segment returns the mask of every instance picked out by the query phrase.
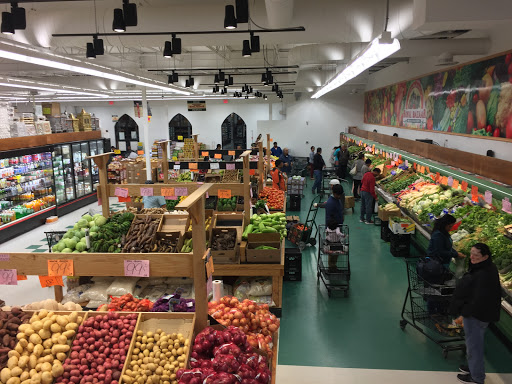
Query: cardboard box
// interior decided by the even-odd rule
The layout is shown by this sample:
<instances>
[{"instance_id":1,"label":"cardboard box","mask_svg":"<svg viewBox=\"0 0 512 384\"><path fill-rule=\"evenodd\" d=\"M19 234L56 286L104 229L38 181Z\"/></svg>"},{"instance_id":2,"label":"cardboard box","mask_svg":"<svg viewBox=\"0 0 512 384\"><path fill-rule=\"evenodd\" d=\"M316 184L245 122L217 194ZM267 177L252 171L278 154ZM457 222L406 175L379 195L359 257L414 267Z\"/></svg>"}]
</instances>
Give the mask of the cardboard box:
<instances>
[{"instance_id":1,"label":"cardboard box","mask_svg":"<svg viewBox=\"0 0 512 384\"><path fill-rule=\"evenodd\" d=\"M179 232L157 232L156 235L155 240L155 244L157 243L159 239L164 238L176 244L176 249L173 250L169 253L177 253L182 248L178 249L180 242L181 232L177 231ZM153 251L156 252L160 252L158 251Z\"/></svg>"},{"instance_id":2,"label":"cardboard box","mask_svg":"<svg viewBox=\"0 0 512 384\"><path fill-rule=\"evenodd\" d=\"M190 221L188 214L162 214L162 219L159 229L158 227L158 232L179 232L183 235L188 228Z\"/></svg>"},{"instance_id":3,"label":"cardboard box","mask_svg":"<svg viewBox=\"0 0 512 384\"><path fill-rule=\"evenodd\" d=\"M237 242L240 243L242 239L243 230L245 229L244 215L243 213L233 212L218 212L214 214L212 224L212 229L217 228L223 228L225 227L236 228L237 232Z\"/></svg>"},{"instance_id":4,"label":"cardboard box","mask_svg":"<svg viewBox=\"0 0 512 384\"><path fill-rule=\"evenodd\" d=\"M389 229L395 234L414 234L415 232L415 224L411 222L409 223L398 223L393 221L393 217L389 217Z\"/></svg>"},{"instance_id":5,"label":"cardboard box","mask_svg":"<svg viewBox=\"0 0 512 384\"><path fill-rule=\"evenodd\" d=\"M239 263L238 252L238 243L235 238L235 241L233 249L224 250L220 250L222 251L211 249L211 256L212 254L214 264L234 264ZM211 232L210 239L210 247L212 246L214 239L218 236L222 236L227 233L236 233L238 229L234 228L213 228Z\"/></svg>"},{"instance_id":6,"label":"cardboard box","mask_svg":"<svg viewBox=\"0 0 512 384\"><path fill-rule=\"evenodd\" d=\"M246 251L246 257L247 263L281 263L281 244L282 244L279 233L262 233L260 234L249 234ZM271 246L278 249L273 250L258 250L254 248L262 245Z\"/></svg>"},{"instance_id":7,"label":"cardboard box","mask_svg":"<svg viewBox=\"0 0 512 384\"><path fill-rule=\"evenodd\" d=\"M345 209L354 208L355 206L355 200L354 196L345 196L345 203L344 207Z\"/></svg>"},{"instance_id":8,"label":"cardboard box","mask_svg":"<svg viewBox=\"0 0 512 384\"><path fill-rule=\"evenodd\" d=\"M391 217L399 217L402 215L400 210L397 206L397 209L392 211L387 211L383 210L379 205L378 213L378 217L383 221L389 221Z\"/></svg>"},{"instance_id":9,"label":"cardboard box","mask_svg":"<svg viewBox=\"0 0 512 384\"><path fill-rule=\"evenodd\" d=\"M43 103L42 106L43 115L48 116L60 116L61 114L60 103Z\"/></svg>"}]
</instances>

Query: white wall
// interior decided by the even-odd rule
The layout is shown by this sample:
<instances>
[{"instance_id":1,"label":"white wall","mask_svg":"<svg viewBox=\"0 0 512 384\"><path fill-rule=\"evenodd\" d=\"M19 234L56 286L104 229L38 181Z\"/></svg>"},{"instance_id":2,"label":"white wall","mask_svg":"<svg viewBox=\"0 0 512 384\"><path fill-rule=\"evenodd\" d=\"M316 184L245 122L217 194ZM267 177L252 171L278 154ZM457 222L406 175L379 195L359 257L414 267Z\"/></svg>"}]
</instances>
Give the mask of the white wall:
<instances>
[{"instance_id":1,"label":"white wall","mask_svg":"<svg viewBox=\"0 0 512 384\"><path fill-rule=\"evenodd\" d=\"M495 140L482 139L470 137L451 135L423 130L413 130L390 127L378 126L367 124L362 124L361 129L372 131L376 129L378 133L387 134L391 135L396 132L401 138L414 140L419 139L431 139L443 146L482 155L486 155L487 149L492 149L495 153L496 158L512 161L512 143ZM400 63L387 68L376 73L370 76L366 90L370 90L413 78L435 71L443 68L436 66L437 58L433 57L418 57L416 58L411 58L408 63ZM504 25L494 28L490 33L491 44L489 53L484 56L488 56L512 49L512 45L509 38L509 26ZM470 61L480 58L477 56L456 56L453 58L461 63Z\"/></svg>"}]
</instances>

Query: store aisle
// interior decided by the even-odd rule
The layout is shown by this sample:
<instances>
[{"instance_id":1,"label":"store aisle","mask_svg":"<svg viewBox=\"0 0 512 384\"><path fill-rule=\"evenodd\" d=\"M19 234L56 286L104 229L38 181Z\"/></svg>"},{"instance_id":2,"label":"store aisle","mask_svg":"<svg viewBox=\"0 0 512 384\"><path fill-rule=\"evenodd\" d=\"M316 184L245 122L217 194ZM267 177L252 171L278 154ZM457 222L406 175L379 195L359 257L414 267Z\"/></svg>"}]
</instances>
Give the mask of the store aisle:
<instances>
[{"instance_id":1,"label":"store aisle","mask_svg":"<svg viewBox=\"0 0 512 384\"><path fill-rule=\"evenodd\" d=\"M348 299L336 293L329 299L324 285L317 285L316 273L317 247L308 247L304 250L302 260L302 282L284 282L283 303L283 315L281 321L279 355L283 382L280 377L278 383L288 383L286 377L293 372L303 372L286 366L324 367L422 371L455 371L464 358L460 352L451 352L447 359L443 358L440 347L409 326L403 332L399 326L400 315L407 287L407 278L404 260L391 256L388 244L380 240L380 227L359 223L360 203L356 203L355 213L345 210L345 223L350 227L350 255L351 269L350 292ZM512 354L489 330L486 339L486 367L488 372L512 372ZM302 200L301 220L305 218L313 197L308 187ZM495 382L512 382L512 376L501 376ZM322 209L317 216L317 223L323 224L325 215ZM363 376L355 375L353 381L363 380ZM438 376L432 375L429 381L437 381ZM453 374L447 382L452 382L457 379ZM401 376L412 380L415 375ZM302 379L292 382L307 382ZM329 379L324 382L337 382ZM378 375L374 378L382 381Z\"/></svg>"}]
</instances>

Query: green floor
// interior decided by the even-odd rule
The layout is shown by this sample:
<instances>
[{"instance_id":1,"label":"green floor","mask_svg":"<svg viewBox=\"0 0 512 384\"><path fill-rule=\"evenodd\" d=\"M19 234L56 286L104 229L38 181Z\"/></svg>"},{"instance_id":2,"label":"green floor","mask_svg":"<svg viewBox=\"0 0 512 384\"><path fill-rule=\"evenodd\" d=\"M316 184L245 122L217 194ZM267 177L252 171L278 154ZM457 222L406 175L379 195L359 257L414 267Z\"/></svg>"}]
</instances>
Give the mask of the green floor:
<instances>
[{"instance_id":1,"label":"green floor","mask_svg":"<svg viewBox=\"0 0 512 384\"><path fill-rule=\"evenodd\" d=\"M325 286L317 284L316 274L317 248L308 246L302 253L302 282L284 282L283 295L283 310L280 333L279 364L288 365L380 369L454 371L464 360L460 351L451 352L446 360L442 357L441 348L410 326L403 331L399 327L400 315L407 286L407 276L403 259L395 258L390 254L389 245L380 239L380 227L359 223L359 203L356 203L355 213L346 210L345 223L350 227L350 258L351 268L350 293L348 299L335 292L329 300ZM489 330L486 335L486 371L491 372L512 372L512 353ZM313 182L309 181L302 201L301 220L305 219L313 196L310 189ZM320 209L316 222L324 223L324 212Z\"/></svg>"}]
</instances>

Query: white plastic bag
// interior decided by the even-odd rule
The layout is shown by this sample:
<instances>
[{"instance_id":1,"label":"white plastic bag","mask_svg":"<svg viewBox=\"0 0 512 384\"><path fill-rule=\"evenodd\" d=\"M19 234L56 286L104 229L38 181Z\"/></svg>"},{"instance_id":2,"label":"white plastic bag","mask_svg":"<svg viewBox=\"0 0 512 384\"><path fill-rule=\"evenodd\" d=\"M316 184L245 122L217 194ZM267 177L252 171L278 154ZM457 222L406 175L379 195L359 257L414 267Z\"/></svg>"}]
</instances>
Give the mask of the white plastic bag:
<instances>
[{"instance_id":1,"label":"white plastic bag","mask_svg":"<svg viewBox=\"0 0 512 384\"><path fill-rule=\"evenodd\" d=\"M103 305L107 305L109 303L106 301L99 300L95 301L89 301L89 303L87 305L88 308L92 308L94 309L98 308Z\"/></svg>"},{"instance_id":2,"label":"white plastic bag","mask_svg":"<svg viewBox=\"0 0 512 384\"><path fill-rule=\"evenodd\" d=\"M133 295L137 282L139 278L135 277L117 277L107 289L107 296L122 296L126 294L131 294Z\"/></svg>"},{"instance_id":3,"label":"white plastic bag","mask_svg":"<svg viewBox=\"0 0 512 384\"><path fill-rule=\"evenodd\" d=\"M247 293L248 296L265 296L272 295L272 283L271 279L265 278L255 278L250 280L250 288L248 292Z\"/></svg>"},{"instance_id":4,"label":"white plastic bag","mask_svg":"<svg viewBox=\"0 0 512 384\"><path fill-rule=\"evenodd\" d=\"M61 302L63 304L68 303L66 302L80 303L85 301L82 297L83 293L85 292L92 287L92 284L84 284L75 288L68 290L66 294L63 298Z\"/></svg>"},{"instance_id":5,"label":"white plastic bag","mask_svg":"<svg viewBox=\"0 0 512 384\"><path fill-rule=\"evenodd\" d=\"M104 283L96 283L89 289L82 294L81 297L84 301L105 301L105 303L108 299L107 290L111 284L107 283L103 282Z\"/></svg>"}]
</instances>

